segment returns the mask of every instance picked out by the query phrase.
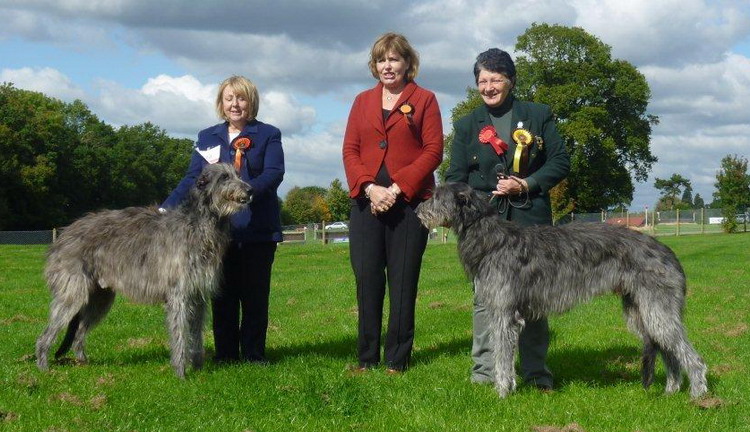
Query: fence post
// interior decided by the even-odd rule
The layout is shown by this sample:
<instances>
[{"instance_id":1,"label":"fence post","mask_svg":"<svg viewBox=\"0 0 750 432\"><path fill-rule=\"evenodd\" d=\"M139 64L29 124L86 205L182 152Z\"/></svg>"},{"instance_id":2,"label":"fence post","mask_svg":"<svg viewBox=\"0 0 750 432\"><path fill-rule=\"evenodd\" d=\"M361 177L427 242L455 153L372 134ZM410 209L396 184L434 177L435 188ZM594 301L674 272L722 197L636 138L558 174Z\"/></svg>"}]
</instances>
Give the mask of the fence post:
<instances>
[{"instance_id":1,"label":"fence post","mask_svg":"<svg viewBox=\"0 0 750 432\"><path fill-rule=\"evenodd\" d=\"M705 234L705 208L701 208L701 234Z\"/></svg>"},{"instance_id":2,"label":"fence post","mask_svg":"<svg viewBox=\"0 0 750 432\"><path fill-rule=\"evenodd\" d=\"M675 235L678 236L680 235L680 208L676 209L676 219L677 217L676 230Z\"/></svg>"}]
</instances>

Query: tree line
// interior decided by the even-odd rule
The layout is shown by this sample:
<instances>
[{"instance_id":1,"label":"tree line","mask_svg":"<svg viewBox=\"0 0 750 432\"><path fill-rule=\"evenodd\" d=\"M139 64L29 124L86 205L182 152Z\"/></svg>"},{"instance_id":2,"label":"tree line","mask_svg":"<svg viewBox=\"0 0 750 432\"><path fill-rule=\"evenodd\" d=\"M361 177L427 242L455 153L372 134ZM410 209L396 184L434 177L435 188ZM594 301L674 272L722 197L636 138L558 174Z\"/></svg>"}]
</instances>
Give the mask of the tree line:
<instances>
[{"instance_id":1,"label":"tree line","mask_svg":"<svg viewBox=\"0 0 750 432\"><path fill-rule=\"evenodd\" d=\"M655 207L656 211L696 209L707 207L722 210L724 231L733 232L737 230L739 222L738 215L743 213L745 220L750 209L750 174L748 174L748 159L737 155L726 155L721 161L721 169L717 172L714 186L713 201L707 206L700 194L692 195L692 186L690 180L675 172L669 179L655 178L654 187L660 191L660 197Z\"/></svg>"},{"instance_id":2,"label":"tree line","mask_svg":"<svg viewBox=\"0 0 750 432\"><path fill-rule=\"evenodd\" d=\"M169 137L165 130L149 122L133 126L114 127L103 122L79 99L69 104L40 93L15 88L10 82L0 85L0 230L38 230L64 226L86 213L100 209L157 204L164 200L185 174L193 147L193 140ZM298 224L316 221L348 220L349 198L340 181L336 178L327 189L315 186L291 188L282 204L283 224Z\"/></svg>"},{"instance_id":3,"label":"tree line","mask_svg":"<svg viewBox=\"0 0 750 432\"><path fill-rule=\"evenodd\" d=\"M90 210L157 203L167 195L183 175L193 146L190 140L172 138L152 123L115 128L102 122L80 101L67 104L38 93L15 89L10 83L0 86L0 229L42 229L63 225ZM650 151L651 128L659 123L658 117L646 111L652 93L645 78L630 62L612 57L610 47L580 28L543 24L534 24L518 37L515 47L517 72L516 97L549 105L556 117L558 129L571 159L571 170L568 178L550 192L554 219L559 219L571 212L588 213L628 206L632 201L635 181L644 182L657 159ZM293 187L282 202L282 223L286 225L348 219L350 205L347 192L336 178L326 189L318 186ZM718 174L712 206L735 212L744 211L750 203L746 158L726 156ZM692 195L692 188L685 177L676 174L668 179L656 179L655 187L663 192L656 209L671 209L704 206L703 197ZM481 104L482 100L475 88L469 87L466 98L451 110L451 119L456 121ZM437 172L441 180L448 166L453 133L445 139L445 160Z\"/></svg>"}]
</instances>

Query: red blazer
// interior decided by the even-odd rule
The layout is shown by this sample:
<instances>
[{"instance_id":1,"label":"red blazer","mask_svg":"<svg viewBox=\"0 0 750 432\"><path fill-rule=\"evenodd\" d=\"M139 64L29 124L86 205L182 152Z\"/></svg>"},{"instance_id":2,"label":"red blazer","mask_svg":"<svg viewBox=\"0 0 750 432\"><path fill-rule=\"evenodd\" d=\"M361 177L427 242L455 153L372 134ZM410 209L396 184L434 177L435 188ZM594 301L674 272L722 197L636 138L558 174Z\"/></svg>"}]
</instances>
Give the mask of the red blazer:
<instances>
[{"instance_id":1,"label":"red blazer","mask_svg":"<svg viewBox=\"0 0 750 432\"><path fill-rule=\"evenodd\" d=\"M392 180L399 185L407 202L415 198L428 198L435 183L433 173L442 161L443 153L443 138L442 121L437 101L433 93L420 87L415 82L408 82L388 118L384 121L382 113L382 83L378 83L375 87L359 94L355 99L349 115L343 146L343 160L351 198L362 195L362 185L368 182L375 182L375 177L383 161ZM408 102L414 108L410 123L398 108Z\"/></svg>"}]
</instances>

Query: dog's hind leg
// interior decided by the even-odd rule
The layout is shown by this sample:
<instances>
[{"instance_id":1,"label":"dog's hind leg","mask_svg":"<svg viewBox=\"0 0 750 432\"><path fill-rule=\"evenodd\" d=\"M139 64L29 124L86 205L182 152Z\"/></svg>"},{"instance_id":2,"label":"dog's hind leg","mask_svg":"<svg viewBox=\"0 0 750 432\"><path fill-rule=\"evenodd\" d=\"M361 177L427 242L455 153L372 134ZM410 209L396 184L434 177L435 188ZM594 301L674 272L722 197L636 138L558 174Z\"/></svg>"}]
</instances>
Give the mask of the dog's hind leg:
<instances>
[{"instance_id":1,"label":"dog's hind leg","mask_svg":"<svg viewBox=\"0 0 750 432\"><path fill-rule=\"evenodd\" d=\"M66 326L74 326L71 323L85 303L85 297L82 298L62 299L58 297L54 297L51 303L49 321L47 326L36 342L36 359L37 365L40 370L47 370L49 366L49 362L48 357L50 348L60 331Z\"/></svg>"},{"instance_id":2,"label":"dog's hind leg","mask_svg":"<svg viewBox=\"0 0 750 432\"><path fill-rule=\"evenodd\" d=\"M67 327L66 333L61 344L58 349L55 353L55 359L59 358L66 354L70 349L73 343L75 336L80 324L80 311L72 319L69 323Z\"/></svg>"},{"instance_id":3,"label":"dog's hind leg","mask_svg":"<svg viewBox=\"0 0 750 432\"><path fill-rule=\"evenodd\" d=\"M661 350L661 355L664 362L667 375L665 393L670 394L677 392L680 388L682 380L681 367L679 360L674 355L671 351Z\"/></svg>"},{"instance_id":4,"label":"dog's hind leg","mask_svg":"<svg viewBox=\"0 0 750 432\"><path fill-rule=\"evenodd\" d=\"M671 310L667 306L659 310L659 301L654 301L648 306L655 319L644 319L643 323L646 331L659 347L662 352L667 370L667 378L666 393L672 393L678 391L681 384L680 367L684 368L690 381L690 391L691 397L696 398L701 396L707 392L707 382L706 377L707 367L703 360L687 339L686 333L681 321L679 307Z\"/></svg>"},{"instance_id":5,"label":"dog's hind leg","mask_svg":"<svg viewBox=\"0 0 750 432\"><path fill-rule=\"evenodd\" d=\"M81 311L79 315L80 319L80 324L75 334L75 338L73 342L73 348L76 358L80 362L86 362L87 358L85 354L85 340L87 333L105 317L111 308L115 298L114 290L97 288L90 294L88 302Z\"/></svg>"},{"instance_id":6,"label":"dog's hind leg","mask_svg":"<svg viewBox=\"0 0 750 432\"><path fill-rule=\"evenodd\" d=\"M655 363L658 347L654 342L645 329L638 307L634 304L632 296L626 294L622 296L623 311L627 326L630 330L641 338L643 343L641 376L642 378L642 384L645 389L649 388L653 382L654 378Z\"/></svg>"},{"instance_id":7,"label":"dog's hind leg","mask_svg":"<svg viewBox=\"0 0 750 432\"><path fill-rule=\"evenodd\" d=\"M516 379L514 365L514 361L518 343L518 338L521 326L515 319L515 311L511 310L503 314L493 316L490 323L491 331L490 341L494 351L495 385L497 391L500 397L504 397L515 390L516 386Z\"/></svg>"}]
</instances>

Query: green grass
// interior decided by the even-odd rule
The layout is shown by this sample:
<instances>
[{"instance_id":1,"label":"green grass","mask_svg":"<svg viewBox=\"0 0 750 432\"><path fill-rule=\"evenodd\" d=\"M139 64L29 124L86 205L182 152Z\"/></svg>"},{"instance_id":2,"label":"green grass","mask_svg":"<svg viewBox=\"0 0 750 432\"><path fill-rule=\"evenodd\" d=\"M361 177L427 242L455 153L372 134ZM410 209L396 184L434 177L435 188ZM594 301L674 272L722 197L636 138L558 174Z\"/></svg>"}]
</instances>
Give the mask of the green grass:
<instances>
[{"instance_id":1,"label":"green grass","mask_svg":"<svg viewBox=\"0 0 750 432\"><path fill-rule=\"evenodd\" d=\"M45 246L0 246L0 431L509 431L558 430L613 431L725 431L748 430L750 343L748 328L750 305L750 235L714 235L661 238L678 253L688 276L689 291L685 319L690 338L708 364L711 395L701 406L691 402L686 391L664 397L664 371L659 362L655 386L645 392L639 381L639 341L625 329L617 297L606 295L565 315L551 318L552 342L548 360L556 379L555 392L546 395L524 386L506 399L499 399L493 388L469 383L472 290L459 265L454 244L430 244L425 255L418 302L416 342L412 368L403 376L387 376L382 369L353 377L346 368L356 362L356 316L354 287L346 245L280 245L276 260L272 290L271 325L268 338L270 365L216 366L210 362L183 381L176 379L169 366L162 307L133 304L119 297L108 318L91 333L88 342L89 364L55 363L47 374L37 370L32 356L34 341L45 325L49 297L42 278ZM212 354L212 337L206 328L208 355Z\"/></svg>"}]
</instances>

